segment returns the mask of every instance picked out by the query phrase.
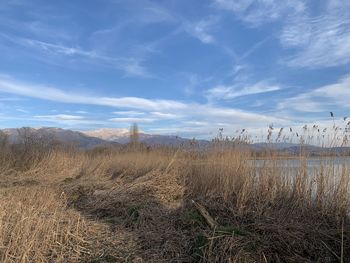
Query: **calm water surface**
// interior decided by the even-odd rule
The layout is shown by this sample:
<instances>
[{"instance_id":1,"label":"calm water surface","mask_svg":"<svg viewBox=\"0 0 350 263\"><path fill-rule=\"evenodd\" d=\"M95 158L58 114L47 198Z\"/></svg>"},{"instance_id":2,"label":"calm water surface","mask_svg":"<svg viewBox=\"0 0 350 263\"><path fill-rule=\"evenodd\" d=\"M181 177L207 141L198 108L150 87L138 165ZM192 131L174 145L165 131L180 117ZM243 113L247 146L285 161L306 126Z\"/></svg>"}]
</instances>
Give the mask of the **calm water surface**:
<instances>
[{"instance_id":1,"label":"calm water surface","mask_svg":"<svg viewBox=\"0 0 350 263\"><path fill-rule=\"evenodd\" d=\"M313 157L306 160L294 159L262 160L254 160L253 163L257 168L257 174L261 173L265 169L270 169L277 170L284 174L295 175L299 173L305 167L307 167L307 173L310 175L315 175L323 173L328 174L340 175L344 173L350 173L350 157Z\"/></svg>"}]
</instances>

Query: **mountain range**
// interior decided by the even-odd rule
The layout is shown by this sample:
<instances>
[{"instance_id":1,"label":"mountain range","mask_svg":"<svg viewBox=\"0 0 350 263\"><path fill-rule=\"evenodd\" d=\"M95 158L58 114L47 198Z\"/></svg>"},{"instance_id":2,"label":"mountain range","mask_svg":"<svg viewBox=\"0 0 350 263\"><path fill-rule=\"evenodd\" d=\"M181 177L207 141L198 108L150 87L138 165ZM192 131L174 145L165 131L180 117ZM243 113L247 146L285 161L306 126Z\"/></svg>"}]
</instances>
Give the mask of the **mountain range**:
<instances>
[{"instance_id":1,"label":"mountain range","mask_svg":"<svg viewBox=\"0 0 350 263\"><path fill-rule=\"evenodd\" d=\"M106 145L119 145L128 143L130 140L129 129L102 129L87 131L76 131L53 127L31 128L28 127L24 128L12 128L0 130L1 131L8 135L9 141L12 143L18 143L23 135L33 135L39 138L50 138L63 143L74 144L82 148L89 149L97 146ZM267 149L271 149L295 155L299 153L302 150L316 156L323 153L342 154L346 154L350 153L350 147L336 147L328 148L309 145L300 146L300 144L286 143L255 143L249 145L251 150L259 152ZM151 146L159 145L174 146L189 146L192 140L192 139L183 138L178 136L168 135L149 134L142 131L139 134L139 141ZM209 146L213 143L207 140L196 140L196 143L202 148Z\"/></svg>"},{"instance_id":2,"label":"mountain range","mask_svg":"<svg viewBox=\"0 0 350 263\"><path fill-rule=\"evenodd\" d=\"M76 131L53 127L32 128L26 127L21 128L12 128L0 130L6 134L7 134L11 143L16 143L20 141L20 137L24 135L24 134L36 136L38 138L50 138L63 143L73 143L82 148L92 148L99 145L122 144L127 144L130 140L129 129L103 129L87 131ZM139 136L139 141L151 146L158 145L179 146L183 144L189 143L191 139L182 138L178 136L149 134L140 131ZM209 141L203 140L196 141L201 145L205 145L209 144Z\"/></svg>"},{"instance_id":3,"label":"mountain range","mask_svg":"<svg viewBox=\"0 0 350 263\"><path fill-rule=\"evenodd\" d=\"M21 128L12 128L0 130L8 136L10 143L16 143L20 142L22 136L35 136L35 138L49 138L63 143L70 144L74 144L82 148L92 148L98 145L106 144L105 140L95 137L88 136L81 132L52 127L36 128L25 127Z\"/></svg>"}]
</instances>

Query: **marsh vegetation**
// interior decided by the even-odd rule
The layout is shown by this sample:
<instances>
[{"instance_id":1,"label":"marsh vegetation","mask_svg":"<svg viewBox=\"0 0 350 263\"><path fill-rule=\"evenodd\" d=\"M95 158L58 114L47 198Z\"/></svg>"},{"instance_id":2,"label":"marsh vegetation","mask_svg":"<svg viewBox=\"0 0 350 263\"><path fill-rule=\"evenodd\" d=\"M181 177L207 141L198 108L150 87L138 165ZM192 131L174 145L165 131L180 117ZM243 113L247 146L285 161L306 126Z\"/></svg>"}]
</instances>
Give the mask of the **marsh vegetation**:
<instances>
[{"instance_id":1,"label":"marsh vegetation","mask_svg":"<svg viewBox=\"0 0 350 263\"><path fill-rule=\"evenodd\" d=\"M310 155L302 151L296 156L291 156L295 163L281 161L281 154L271 148L265 149L263 159L250 149L242 138L233 143L219 137L212 146L205 149L198 149L194 143L187 147L146 147L137 143L137 137L131 145L120 147L102 147L86 150L60 145L45 138L34 138L27 134L22 135L23 140L16 144L9 144L5 134L1 134L0 171L0 262L350 262L350 163L346 161L337 164L337 156L327 157L326 161L317 163L317 169L310 173ZM285 172L286 167L294 171L292 175Z\"/></svg>"}]
</instances>

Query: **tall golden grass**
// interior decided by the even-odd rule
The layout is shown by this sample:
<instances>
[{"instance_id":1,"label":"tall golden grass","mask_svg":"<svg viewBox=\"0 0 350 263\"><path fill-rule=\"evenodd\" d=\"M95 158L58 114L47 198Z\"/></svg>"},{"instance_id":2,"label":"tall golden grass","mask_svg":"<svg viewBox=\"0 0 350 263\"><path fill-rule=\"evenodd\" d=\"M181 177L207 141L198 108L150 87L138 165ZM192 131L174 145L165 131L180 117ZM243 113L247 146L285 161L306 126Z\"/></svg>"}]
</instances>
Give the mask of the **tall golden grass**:
<instances>
[{"instance_id":1,"label":"tall golden grass","mask_svg":"<svg viewBox=\"0 0 350 263\"><path fill-rule=\"evenodd\" d=\"M148 149L135 147L129 148L100 148L88 151L60 147L52 149L38 151L33 149L27 152L28 156L18 155L18 151L5 143L0 154L0 261L6 262L192 262L350 262L349 212L350 204L350 164L344 163L339 166L335 164L336 157L327 157L312 171L307 163L310 158L306 153L293 158L297 165L281 161L281 156L268 149L263 159L258 157L242 144L238 146L222 147L215 146L205 150L187 148L181 149L160 148ZM208 225L205 219L191 201L201 204L217 224L215 229Z\"/></svg>"}]
</instances>

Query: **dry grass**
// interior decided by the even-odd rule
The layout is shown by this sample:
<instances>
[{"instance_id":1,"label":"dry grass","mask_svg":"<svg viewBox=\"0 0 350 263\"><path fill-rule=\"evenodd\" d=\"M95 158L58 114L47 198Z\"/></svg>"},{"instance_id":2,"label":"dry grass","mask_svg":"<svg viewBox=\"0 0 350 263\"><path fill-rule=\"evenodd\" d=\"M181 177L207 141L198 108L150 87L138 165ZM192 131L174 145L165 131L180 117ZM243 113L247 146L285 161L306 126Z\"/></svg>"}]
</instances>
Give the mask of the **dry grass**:
<instances>
[{"instance_id":1,"label":"dry grass","mask_svg":"<svg viewBox=\"0 0 350 263\"><path fill-rule=\"evenodd\" d=\"M321 165L312 173L307 167L308 156L300 156L297 167L288 167L288 163L281 165L280 159L271 153L265 163L257 159L248 151L241 147L224 149L215 148L200 152L196 150L148 149L97 149L89 152L66 149L58 149L36 153L22 164L11 149L4 149L0 155L0 257L3 262L249 262L350 262L349 214L350 194L350 174L349 165L337 166L332 162ZM208 226L205 220L190 201L194 200L204 206L219 224L215 230Z\"/></svg>"},{"instance_id":2,"label":"dry grass","mask_svg":"<svg viewBox=\"0 0 350 263\"><path fill-rule=\"evenodd\" d=\"M84 240L85 236L85 232L89 230L84 220L75 211L67 211L61 201L59 196L57 196L50 191L42 188L18 188L14 189L2 191L1 196L0 208L1 234L0 244L2 252L1 257L2 262L26 262L30 261L41 262L49 261L66 262L68 257L73 261L77 261L86 251L85 247L88 242Z\"/></svg>"},{"instance_id":3,"label":"dry grass","mask_svg":"<svg viewBox=\"0 0 350 263\"><path fill-rule=\"evenodd\" d=\"M204 239L206 240L201 260L207 262L225 262L229 259L233 262L339 262L341 258L348 263L350 259L349 249L350 241L348 234L350 230L349 220L350 188L350 173L349 166L344 165L338 175L333 164L318 167L319 172L311 173L307 170L304 157L300 162L300 166L294 169L295 174L286 174L279 165L280 161L271 159L266 162L257 170L255 162L240 152L229 152L224 154L210 153L207 160L198 164L190 161L187 165L187 189L189 197L197 200L206 205L211 214L216 217L221 227L215 230L205 232ZM347 248L345 254L341 255L342 247Z\"/></svg>"}]
</instances>

